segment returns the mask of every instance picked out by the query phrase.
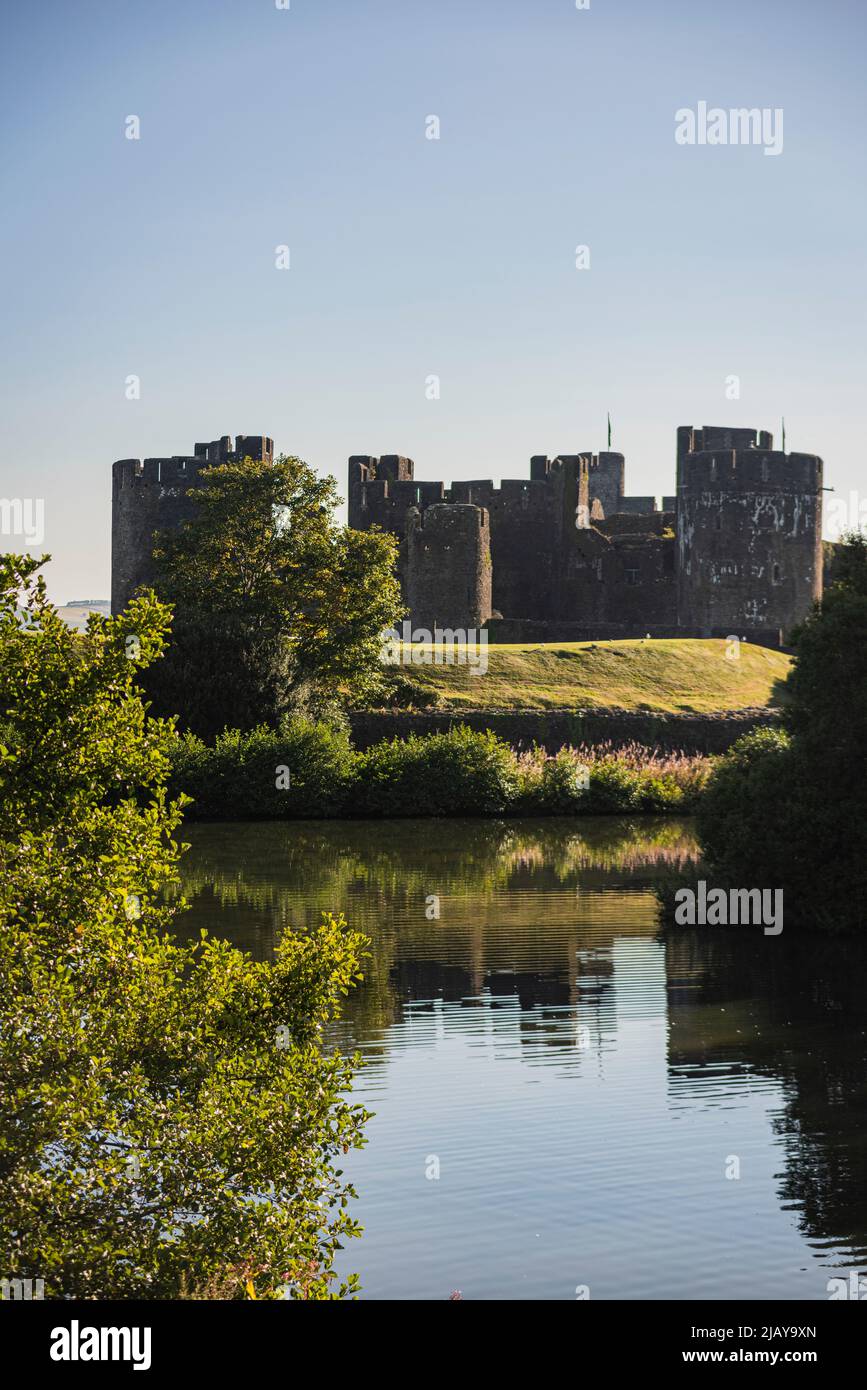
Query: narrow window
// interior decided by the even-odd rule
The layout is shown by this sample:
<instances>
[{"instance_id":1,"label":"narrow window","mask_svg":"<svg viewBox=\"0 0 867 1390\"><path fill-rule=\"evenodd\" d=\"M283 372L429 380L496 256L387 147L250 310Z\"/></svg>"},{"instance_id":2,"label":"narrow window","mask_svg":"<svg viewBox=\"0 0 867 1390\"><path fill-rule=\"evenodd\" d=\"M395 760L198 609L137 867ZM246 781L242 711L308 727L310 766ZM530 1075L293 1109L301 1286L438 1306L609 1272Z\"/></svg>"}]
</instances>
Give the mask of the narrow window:
<instances>
[{"instance_id":1,"label":"narrow window","mask_svg":"<svg viewBox=\"0 0 867 1390\"><path fill-rule=\"evenodd\" d=\"M628 586L637 586L639 582L639 570L636 568L628 568L626 571L626 581Z\"/></svg>"}]
</instances>

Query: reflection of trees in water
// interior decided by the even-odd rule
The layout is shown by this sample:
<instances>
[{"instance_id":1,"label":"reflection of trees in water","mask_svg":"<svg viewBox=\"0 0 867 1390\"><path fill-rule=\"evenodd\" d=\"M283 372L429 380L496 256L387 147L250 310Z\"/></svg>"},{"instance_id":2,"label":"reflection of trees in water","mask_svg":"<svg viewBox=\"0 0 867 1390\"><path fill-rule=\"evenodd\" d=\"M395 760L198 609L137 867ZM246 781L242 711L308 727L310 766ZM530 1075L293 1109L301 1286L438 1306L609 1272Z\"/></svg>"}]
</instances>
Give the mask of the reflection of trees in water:
<instances>
[{"instance_id":1,"label":"reflection of trees in water","mask_svg":"<svg viewBox=\"0 0 867 1390\"><path fill-rule=\"evenodd\" d=\"M708 1064L765 1075L780 1082L785 1103L774 1125L783 1142L787 1165L779 1189L781 1200L797 1209L800 1228L813 1241L851 1247L853 1264L867 1260L867 964L867 942L791 935L765 938L760 929L710 929L672 929L665 938L671 1030L669 1060L673 1087L688 1085L696 1070Z\"/></svg>"},{"instance_id":2,"label":"reflection of trees in water","mask_svg":"<svg viewBox=\"0 0 867 1390\"><path fill-rule=\"evenodd\" d=\"M672 820L572 819L498 823L488 820L197 825L190 828L183 887L192 904L187 930L206 927L266 955L283 927L313 925L323 911L341 912L372 939L365 984L351 999L337 1033L349 1049L361 1038L373 1059L388 1052L383 1026L402 1021L420 1029L440 1010L448 1027L471 1032L467 1015L495 1027L498 1047L519 1044L529 1062L556 1047L567 1065L580 1065L574 1033L587 1026L597 1052L612 1027L612 944L617 936L654 939L658 931L651 881L696 862L690 825ZM867 943L762 934L759 929L732 930L671 928L665 935L671 1084L675 1092L706 1084L709 1066L720 1076L754 1073L778 1083L784 1100L776 1123L786 1161L779 1198L797 1209L801 1229L811 1241L852 1245L854 1263L867 1252ZM440 919L425 917L426 898L440 897Z\"/></svg>"},{"instance_id":3,"label":"reflection of trees in water","mask_svg":"<svg viewBox=\"0 0 867 1390\"><path fill-rule=\"evenodd\" d=\"M332 822L196 825L189 830L191 846L183 865L184 892L192 906L184 927L195 934L201 926L228 935L260 956L269 953L281 929L314 925L323 911L341 912L372 940L364 985L348 1002L347 1017L360 1036L395 1020L408 999L441 997L455 1000L484 993L514 995L532 1009L541 1004L577 1005L580 990L577 954L590 933L601 949L620 931L653 935L656 904L644 887L653 873L692 861L696 847L688 825L669 819L551 819L523 822L468 821ZM439 919L426 916L430 895L439 898ZM605 912L600 912L600 890L606 889Z\"/></svg>"},{"instance_id":4,"label":"reflection of trees in water","mask_svg":"<svg viewBox=\"0 0 867 1390\"><path fill-rule=\"evenodd\" d=\"M287 886L295 894L308 890L330 895L331 910L341 910L348 887L355 884L389 893L420 889L431 881L431 876L465 882L479 891L488 886L505 886L514 870L545 867L561 880L585 868L632 871L654 867L682 867L695 859L695 838L686 823L665 818L630 821L617 818L577 820L573 818L520 822L474 821L314 822L195 825L187 829L192 841L184 862L184 889L188 896L210 889L223 905L273 906Z\"/></svg>"}]
</instances>

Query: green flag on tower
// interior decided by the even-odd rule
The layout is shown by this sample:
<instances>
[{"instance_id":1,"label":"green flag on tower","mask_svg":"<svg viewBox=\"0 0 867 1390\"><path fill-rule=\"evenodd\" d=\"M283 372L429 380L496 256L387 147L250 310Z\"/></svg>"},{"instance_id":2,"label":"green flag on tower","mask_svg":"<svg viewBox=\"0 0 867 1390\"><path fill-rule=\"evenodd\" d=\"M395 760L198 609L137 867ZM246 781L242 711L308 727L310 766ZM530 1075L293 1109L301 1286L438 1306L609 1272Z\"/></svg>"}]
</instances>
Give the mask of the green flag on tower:
<instances>
[{"instance_id":1,"label":"green flag on tower","mask_svg":"<svg viewBox=\"0 0 867 1390\"><path fill-rule=\"evenodd\" d=\"M612 430L610 412L607 413L607 446L609 451L611 450L612 436Z\"/></svg>"},{"instance_id":2,"label":"green flag on tower","mask_svg":"<svg viewBox=\"0 0 867 1390\"><path fill-rule=\"evenodd\" d=\"M786 445L785 419L786 418L782 417L782 452L785 453Z\"/></svg>"}]
</instances>

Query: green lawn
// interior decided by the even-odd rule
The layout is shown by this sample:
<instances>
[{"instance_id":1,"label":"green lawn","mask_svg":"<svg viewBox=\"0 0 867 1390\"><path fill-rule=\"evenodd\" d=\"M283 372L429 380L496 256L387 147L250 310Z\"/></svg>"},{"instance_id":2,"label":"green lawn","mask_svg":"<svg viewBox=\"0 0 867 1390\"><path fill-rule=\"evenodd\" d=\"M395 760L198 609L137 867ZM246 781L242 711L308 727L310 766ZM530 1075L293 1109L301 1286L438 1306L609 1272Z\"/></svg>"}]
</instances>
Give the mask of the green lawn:
<instances>
[{"instance_id":1,"label":"green lawn","mask_svg":"<svg viewBox=\"0 0 867 1390\"><path fill-rule=\"evenodd\" d=\"M740 644L738 660L727 659L725 640L671 640L636 640L538 644L490 644L486 652L488 666L486 674L474 674L469 665L422 664L402 666L401 671L413 682L438 695L440 705L449 708L494 708L615 707L632 710L712 712L779 703L778 683L785 678L791 661L788 655L759 646Z\"/></svg>"}]
</instances>

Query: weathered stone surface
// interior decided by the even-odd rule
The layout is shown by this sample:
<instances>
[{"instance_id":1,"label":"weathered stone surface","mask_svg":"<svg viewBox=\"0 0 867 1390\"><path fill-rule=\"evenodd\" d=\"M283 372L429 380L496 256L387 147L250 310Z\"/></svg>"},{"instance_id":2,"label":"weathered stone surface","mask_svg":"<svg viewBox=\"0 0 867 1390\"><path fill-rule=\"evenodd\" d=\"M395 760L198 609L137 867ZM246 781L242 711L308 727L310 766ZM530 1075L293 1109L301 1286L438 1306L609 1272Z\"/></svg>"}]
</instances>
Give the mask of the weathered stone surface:
<instances>
[{"instance_id":1,"label":"weathered stone surface","mask_svg":"<svg viewBox=\"0 0 867 1390\"><path fill-rule=\"evenodd\" d=\"M490 607L517 635L544 624L547 640L565 640L578 628L598 637L637 634L700 636L761 634L751 640L782 640L806 615L822 589L822 461L816 456L774 451L772 435L750 429L681 426L677 432L677 495L664 497L661 513L655 498L625 496L625 462L621 453L533 455L528 479L458 481L452 486L415 480L412 459L354 455L349 462L349 525L361 530L377 525L401 538L400 577L412 622L417 625L447 597L451 624L469 629L483 606L476 542L422 546L418 542L432 508L436 508L435 535L445 537L447 509L479 509L478 528L464 517L465 537L478 536L486 513L492 569Z\"/></svg>"},{"instance_id":2,"label":"weathered stone surface","mask_svg":"<svg viewBox=\"0 0 867 1390\"><path fill-rule=\"evenodd\" d=\"M766 642L784 639L822 593L822 460L814 455L774 451L771 434L748 429L681 426L677 432L677 495L664 498L661 513L652 497L626 497L624 455L611 452L532 456L529 479L460 481L448 489L443 482L416 480L413 460L399 455L353 455L349 461L349 525L363 531L375 525L399 537L399 575L414 627L476 629L494 614L517 641L543 630L548 641L640 635L739 636ZM190 496L208 465L240 457L272 458L273 442L265 436L223 436L209 443L197 443L193 456L117 461L113 466L112 541L112 610L118 612L138 587L152 580L153 532L179 525L192 511Z\"/></svg>"},{"instance_id":3,"label":"weathered stone surface","mask_svg":"<svg viewBox=\"0 0 867 1390\"><path fill-rule=\"evenodd\" d=\"M153 578L153 539L156 531L173 529L193 514L190 492L202 484L201 471L214 465L245 457L271 459L273 455L273 440L263 436L238 436L234 444L230 435L209 443L196 443L194 454L167 458L127 459L115 461L112 471L112 569L111 602L112 614L122 611L136 590L151 583Z\"/></svg>"}]
</instances>

